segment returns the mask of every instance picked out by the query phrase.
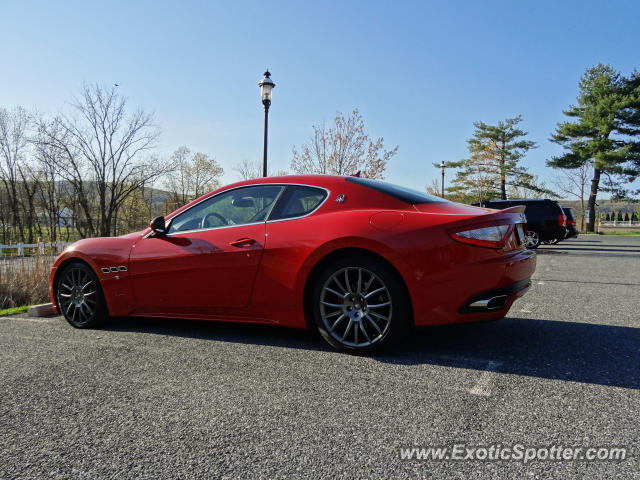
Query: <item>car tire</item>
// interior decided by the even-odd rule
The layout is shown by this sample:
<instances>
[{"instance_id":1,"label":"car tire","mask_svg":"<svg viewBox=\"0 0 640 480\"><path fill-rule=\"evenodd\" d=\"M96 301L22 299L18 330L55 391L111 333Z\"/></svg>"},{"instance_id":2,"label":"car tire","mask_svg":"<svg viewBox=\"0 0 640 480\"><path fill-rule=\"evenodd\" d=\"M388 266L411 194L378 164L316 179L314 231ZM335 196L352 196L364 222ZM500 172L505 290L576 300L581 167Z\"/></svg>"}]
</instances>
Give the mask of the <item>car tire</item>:
<instances>
[{"instance_id":1,"label":"car tire","mask_svg":"<svg viewBox=\"0 0 640 480\"><path fill-rule=\"evenodd\" d=\"M320 272L313 285L312 305L314 321L319 332L326 342L339 351L358 354L368 354L388 348L397 343L403 336L409 323L411 311L409 298L403 283L397 272L383 261L368 256L353 256L334 261Z\"/></svg>"},{"instance_id":2,"label":"car tire","mask_svg":"<svg viewBox=\"0 0 640 480\"><path fill-rule=\"evenodd\" d=\"M82 262L75 262L66 266L57 279L55 287L55 294L59 311L74 328L94 328L102 324L108 317L105 299L98 277L88 265Z\"/></svg>"},{"instance_id":3,"label":"car tire","mask_svg":"<svg viewBox=\"0 0 640 480\"><path fill-rule=\"evenodd\" d=\"M525 244L526 248L535 249L540 245L541 241L540 236L538 232L534 230L527 230L525 234Z\"/></svg>"}]
</instances>

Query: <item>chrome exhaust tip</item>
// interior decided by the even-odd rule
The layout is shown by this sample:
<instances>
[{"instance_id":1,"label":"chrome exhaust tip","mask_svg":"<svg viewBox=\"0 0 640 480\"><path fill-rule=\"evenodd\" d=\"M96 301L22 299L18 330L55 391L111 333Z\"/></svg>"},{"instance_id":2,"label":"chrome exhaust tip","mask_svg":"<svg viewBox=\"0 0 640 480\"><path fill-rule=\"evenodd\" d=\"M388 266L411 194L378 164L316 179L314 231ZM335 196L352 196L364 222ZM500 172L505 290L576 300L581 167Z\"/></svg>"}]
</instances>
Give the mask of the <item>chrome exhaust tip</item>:
<instances>
[{"instance_id":1,"label":"chrome exhaust tip","mask_svg":"<svg viewBox=\"0 0 640 480\"><path fill-rule=\"evenodd\" d=\"M469 304L469 308L474 308L488 310L496 310L501 308L505 305L509 295L499 295L490 298L477 300Z\"/></svg>"}]
</instances>

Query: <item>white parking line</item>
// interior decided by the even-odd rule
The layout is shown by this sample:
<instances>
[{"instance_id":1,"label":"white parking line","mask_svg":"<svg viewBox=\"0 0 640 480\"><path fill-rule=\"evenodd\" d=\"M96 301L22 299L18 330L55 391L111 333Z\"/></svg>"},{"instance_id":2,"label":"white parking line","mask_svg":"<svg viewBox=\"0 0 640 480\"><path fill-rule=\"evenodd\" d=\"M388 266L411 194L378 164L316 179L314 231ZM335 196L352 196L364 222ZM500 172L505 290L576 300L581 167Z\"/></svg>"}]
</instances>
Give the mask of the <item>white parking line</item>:
<instances>
[{"instance_id":1,"label":"white parking line","mask_svg":"<svg viewBox=\"0 0 640 480\"><path fill-rule=\"evenodd\" d=\"M493 361L489 361L486 366L484 371L481 374L473 387L469 391L469 393L479 396L490 396L494 378L495 378L495 370L499 368L502 364L499 362Z\"/></svg>"}]
</instances>

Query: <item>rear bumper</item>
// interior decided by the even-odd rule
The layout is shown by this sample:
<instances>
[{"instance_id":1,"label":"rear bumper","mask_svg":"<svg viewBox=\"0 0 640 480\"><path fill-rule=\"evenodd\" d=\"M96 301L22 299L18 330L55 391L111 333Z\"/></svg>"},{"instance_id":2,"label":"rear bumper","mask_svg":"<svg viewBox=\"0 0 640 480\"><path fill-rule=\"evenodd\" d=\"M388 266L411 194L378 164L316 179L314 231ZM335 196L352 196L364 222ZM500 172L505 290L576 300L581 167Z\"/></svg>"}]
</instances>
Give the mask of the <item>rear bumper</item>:
<instances>
[{"instance_id":1,"label":"rear bumper","mask_svg":"<svg viewBox=\"0 0 640 480\"><path fill-rule=\"evenodd\" d=\"M482 292L473 296L463 304L458 313L464 314L493 313L504 309L509 302L522 295L530 288L531 284L530 277L506 286Z\"/></svg>"},{"instance_id":2,"label":"rear bumper","mask_svg":"<svg viewBox=\"0 0 640 480\"><path fill-rule=\"evenodd\" d=\"M579 233L576 227L570 226L566 228L567 229L565 238L576 238L578 237Z\"/></svg>"},{"instance_id":3,"label":"rear bumper","mask_svg":"<svg viewBox=\"0 0 640 480\"><path fill-rule=\"evenodd\" d=\"M564 239L567 233L567 228L558 226L553 228L543 228L541 232L540 231L540 236L542 241L548 240L552 240L556 239L560 240Z\"/></svg>"},{"instance_id":4,"label":"rear bumper","mask_svg":"<svg viewBox=\"0 0 640 480\"><path fill-rule=\"evenodd\" d=\"M504 317L515 300L526 293L529 288L536 265L536 254L526 249L512 255L495 258L491 260L456 266L447 275L446 281L440 274L442 282L436 283L424 282L422 295L412 295L414 310L414 325L432 325L492 320ZM496 297L503 297L489 304L489 308L481 308L482 300L488 300Z\"/></svg>"}]
</instances>

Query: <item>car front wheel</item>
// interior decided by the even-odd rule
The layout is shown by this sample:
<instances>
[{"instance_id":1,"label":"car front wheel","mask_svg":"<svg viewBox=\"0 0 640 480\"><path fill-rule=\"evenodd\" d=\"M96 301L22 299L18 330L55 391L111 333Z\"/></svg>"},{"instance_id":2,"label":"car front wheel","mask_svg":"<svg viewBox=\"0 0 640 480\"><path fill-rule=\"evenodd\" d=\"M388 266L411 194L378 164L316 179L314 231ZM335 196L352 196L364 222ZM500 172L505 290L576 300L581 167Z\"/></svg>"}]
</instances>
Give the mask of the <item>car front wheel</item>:
<instances>
[{"instance_id":1,"label":"car front wheel","mask_svg":"<svg viewBox=\"0 0 640 480\"><path fill-rule=\"evenodd\" d=\"M355 353L370 353L392 344L401 337L407 323L409 302L397 274L385 263L376 259L365 257L351 257L334 262L321 273L315 284L313 300L314 317L317 328L325 340L337 350Z\"/></svg>"},{"instance_id":2,"label":"car front wheel","mask_svg":"<svg viewBox=\"0 0 640 480\"><path fill-rule=\"evenodd\" d=\"M77 262L69 265L64 269L58 278L56 285L56 295L57 303L61 313L70 324L77 328L90 328L98 326L107 316L106 304L98 278L89 266L81 262Z\"/></svg>"}]
</instances>

